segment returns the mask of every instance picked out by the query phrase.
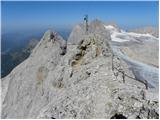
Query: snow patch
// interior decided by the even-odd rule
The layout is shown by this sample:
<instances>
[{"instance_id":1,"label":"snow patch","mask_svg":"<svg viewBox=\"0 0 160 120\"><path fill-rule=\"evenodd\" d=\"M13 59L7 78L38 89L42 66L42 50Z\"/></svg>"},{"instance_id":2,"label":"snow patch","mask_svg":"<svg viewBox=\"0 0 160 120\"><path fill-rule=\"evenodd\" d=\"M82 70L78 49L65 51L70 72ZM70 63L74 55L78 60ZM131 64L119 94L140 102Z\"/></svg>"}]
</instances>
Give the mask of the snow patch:
<instances>
[{"instance_id":1,"label":"snow patch","mask_svg":"<svg viewBox=\"0 0 160 120\"><path fill-rule=\"evenodd\" d=\"M137 38L145 40L149 41L147 40L159 40L153 36L149 34L142 34L131 32L121 31L123 30L119 31L113 26L111 25L104 25L105 29L109 31L110 31L111 36L111 40L117 42L121 42L134 41L139 42L141 41L137 40ZM140 38L141 37L143 38Z\"/></svg>"},{"instance_id":2,"label":"snow patch","mask_svg":"<svg viewBox=\"0 0 160 120\"><path fill-rule=\"evenodd\" d=\"M116 29L111 25L105 25L103 26L107 29Z\"/></svg>"},{"instance_id":3,"label":"snow patch","mask_svg":"<svg viewBox=\"0 0 160 120\"><path fill-rule=\"evenodd\" d=\"M110 31L111 34L115 32L119 32L118 31L114 26L110 25L104 25L105 29L109 31Z\"/></svg>"},{"instance_id":4,"label":"snow patch","mask_svg":"<svg viewBox=\"0 0 160 120\"><path fill-rule=\"evenodd\" d=\"M120 36L124 36L124 34L116 32L115 31L112 35L111 33L111 40L117 42L122 42L131 41L128 39L124 39L120 38Z\"/></svg>"}]
</instances>

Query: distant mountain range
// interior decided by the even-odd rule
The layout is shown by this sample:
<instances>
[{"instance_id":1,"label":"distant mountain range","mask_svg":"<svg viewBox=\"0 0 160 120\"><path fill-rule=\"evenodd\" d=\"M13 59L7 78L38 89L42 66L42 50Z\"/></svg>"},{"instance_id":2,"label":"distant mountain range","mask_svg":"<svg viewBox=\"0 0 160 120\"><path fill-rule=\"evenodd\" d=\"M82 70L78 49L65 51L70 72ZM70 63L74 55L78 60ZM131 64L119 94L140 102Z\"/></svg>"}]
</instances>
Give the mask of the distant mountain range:
<instances>
[{"instance_id":1,"label":"distant mountain range","mask_svg":"<svg viewBox=\"0 0 160 120\"><path fill-rule=\"evenodd\" d=\"M128 31L133 32L144 34L148 34L147 33L152 35L158 38L159 36L159 27L158 26L156 27L149 26L141 28L131 29Z\"/></svg>"}]
</instances>

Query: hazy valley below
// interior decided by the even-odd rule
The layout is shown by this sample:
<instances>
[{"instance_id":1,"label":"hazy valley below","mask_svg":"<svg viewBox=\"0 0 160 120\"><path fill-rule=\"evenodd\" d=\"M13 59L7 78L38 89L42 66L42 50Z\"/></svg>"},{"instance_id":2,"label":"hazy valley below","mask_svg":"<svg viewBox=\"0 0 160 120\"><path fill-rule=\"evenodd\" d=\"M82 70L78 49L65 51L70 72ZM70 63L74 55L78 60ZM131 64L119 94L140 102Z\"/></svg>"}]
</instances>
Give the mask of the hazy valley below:
<instances>
[{"instance_id":1,"label":"hazy valley below","mask_svg":"<svg viewBox=\"0 0 160 120\"><path fill-rule=\"evenodd\" d=\"M35 31L29 30L19 30L15 32L16 31L5 32L7 33L2 33L1 40L1 55L2 61L1 59L2 64L1 69L1 76L2 78L9 74L12 70L14 68L19 64L25 60L30 55L31 51L36 45L40 40L40 39L43 35L46 30L47 29L42 29L39 31L40 30ZM61 36L62 34L63 38L67 40L68 36L71 31L70 29L63 28L65 29L60 28L62 29L57 29L57 31Z\"/></svg>"}]
</instances>

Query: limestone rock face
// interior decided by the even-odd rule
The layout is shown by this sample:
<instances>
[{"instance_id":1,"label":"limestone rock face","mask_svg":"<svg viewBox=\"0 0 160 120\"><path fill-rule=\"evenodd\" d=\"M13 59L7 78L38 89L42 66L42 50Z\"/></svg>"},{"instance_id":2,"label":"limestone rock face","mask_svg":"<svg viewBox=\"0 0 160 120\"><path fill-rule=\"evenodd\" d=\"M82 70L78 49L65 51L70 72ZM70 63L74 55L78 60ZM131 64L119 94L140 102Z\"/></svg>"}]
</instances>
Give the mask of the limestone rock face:
<instances>
[{"instance_id":1,"label":"limestone rock face","mask_svg":"<svg viewBox=\"0 0 160 120\"><path fill-rule=\"evenodd\" d=\"M102 37L108 40L110 40L110 35L109 31L106 30L103 23L100 21L96 19L96 20L90 22L88 28L88 32L85 31L85 25L83 24L76 25L73 29L73 30L70 35L68 39L68 43L74 44L78 44L83 38L84 40L84 37L89 35L90 34L98 34Z\"/></svg>"},{"instance_id":2,"label":"limestone rock face","mask_svg":"<svg viewBox=\"0 0 160 120\"><path fill-rule=\"evenodd\" d=\"M75 26L72 31L68 39L68 43L75 44L77 44L80 40L81 42L81 40L85 35L85 29L83 24L79 24Z\"/></svg>"},{"instance_id":3,"label":"limestone rock face","mask_svg":"<svg viewBox=\"0 0 160 120\"><path fill-rule=\"evenodd\" d=\"M134 78L135 76L124 61L115 55L113 56L112 48L109 43L110 37L105 37L96 31L97 28L84 36L81 27L76 27L82 32L76 34L81 38L77 38L72 32L72 40L77 42L74 44L67 44L67 51L64 55L62 53L66 47L66 43L61 36L54 32L48 31L46 32L41 40L34 49L29 58L19 65L6 77L2 81L2 100L3 104L2 114L2 118L58 118L123 118L159 118L158 107L159 102L157 94L156 94L149 89L147 91L145 84L124 76L120 71L124 71L128 75ZM78 42L74 39L79 39Z\"/></svg>"},{"instance_id":4,"label":"limestone rock face","mask_svg":"<svg viewBox=\"0 0 160 120\"><path fill-rule=\"evenodd\" d=\"M5 118L34 118L35 114L46 104L46 95L45 98L42 94L43 84L45 80L48 76L49 72L55 69L55 67L59 61L62 56L60 55L62 51L60 47L64 45L65 41L58 35L55 32L47 31L44 35L40 42L37 45L32 52L32 53L29 58L15 68L8 76L3 79L2 80L2 88L5 87L2 90L3 95L2 98L3 102L2 117Z\"/></svg>"}]
</instances>

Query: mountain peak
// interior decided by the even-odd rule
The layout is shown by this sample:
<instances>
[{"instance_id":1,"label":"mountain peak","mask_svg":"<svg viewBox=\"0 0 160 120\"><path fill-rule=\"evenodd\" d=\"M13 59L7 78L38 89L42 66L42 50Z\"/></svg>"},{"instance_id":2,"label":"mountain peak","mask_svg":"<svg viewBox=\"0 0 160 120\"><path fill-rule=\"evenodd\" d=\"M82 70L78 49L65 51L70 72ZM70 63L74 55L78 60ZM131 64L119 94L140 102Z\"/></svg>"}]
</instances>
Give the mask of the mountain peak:
<instances>
[{"instance_id":1,"label":"mountain peak","mask_svg":"<svg viewBox=\"0 0 160 120\"><path fill-rule=\"evenodd\" d=\"M88 27L88 32L84 31L87 29L85 29L85 25L84 24L82 25L76 25L73 29L68 39L68 42L72 44L78 44L80 41L81 40L86 36L90 35L91 34L97 34L102 36L100 37L103 37L105 39L110 40L110 33L107 31L106 30L104 26L103 22L99 21L101 20L96 19L92 21L91 21Z\"/></svg>"},{"instance_id":2,"label":"mountain peak","mask_svg":"<svg viewBox=\"0 0 160 120\"><path fill-rule=\"evenodd\" d=\"M111 34L102 22L95 20L89 24L89 30L87 34L85 31L84 26L76 25L73 29L68 42L72 44L67 44L65 40L56 32L49 30L46 32L40 41L33 50L29 58L19 65L6 77L2 79L2 101L3 105L2 114L2 118L58 118L109 118L119 118L119 116L125 118L158 118L158 106L159 102L157 98L157 94L147 89L148 89L148 83L138 81L134 73L139 71L133 71L128 64L133 61L125 62L125 58L129 60L127 56L121 59L120 52L116 48L127 44L123 44L111 44ZM126 36L119 36L122 33L118 33L119 39L126 39ZM114 26L108 26L109 29L114 29ZM131 37L127 36L127 39ZM136 41L138 38L136 35ZM116 55L116 50L118 51Z\"/></svg>"},{"instance_id":3,"label":"mountain peak","mask_svg":"<svg viewBox=\"0 0 160 120\"><path fill-rule=\"evenodd\" d=\"M55 47L58 47L60 48L60 54L65 54L67 45L67 43L58 33L54 31L49 30L45 32L42 38L36 47L33 51L33 53L37 51L39 51L39 49L47 48L48 49L54 49L55 45L58 45Z\"/></svg>"},{"instance_id":4,"label":"mountain peak","mask_svg":"<svg viewBox=\"0 0 160 120\"><path fill-rule=\"evenodd\" d=\"M104 23L98 19L94 19L94 20L89 23L91 24L100 25Z\"/></svg>"}]
</instances>

